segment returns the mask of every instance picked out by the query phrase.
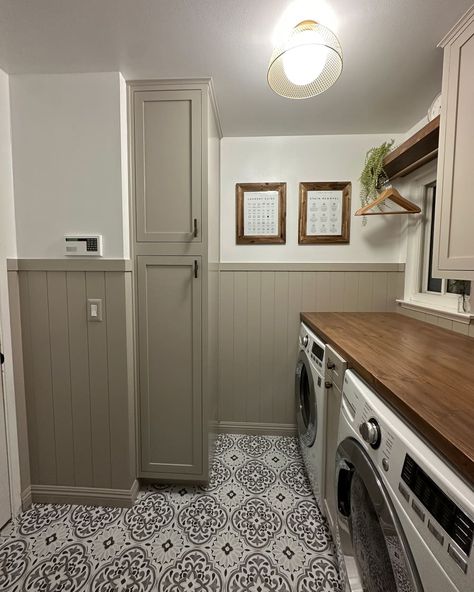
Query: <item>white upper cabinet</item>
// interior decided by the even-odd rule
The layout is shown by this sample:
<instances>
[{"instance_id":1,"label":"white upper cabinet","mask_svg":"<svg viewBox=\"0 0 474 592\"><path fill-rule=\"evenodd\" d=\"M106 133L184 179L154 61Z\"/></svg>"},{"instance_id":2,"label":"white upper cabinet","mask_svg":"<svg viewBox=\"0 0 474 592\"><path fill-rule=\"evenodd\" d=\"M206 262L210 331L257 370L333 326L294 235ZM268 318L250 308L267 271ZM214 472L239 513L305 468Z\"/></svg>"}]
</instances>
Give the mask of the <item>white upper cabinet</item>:
<instances>
[{"instance_id":1,"label":"white upper cabinet","mask_svg":"<svg viewBox=\"0 0 474 592\"><path fill-rule=\"evenodd\" d=\"M442 97L443 104L441 118L438 170L438 195L436 213L436 228L434 250L434 273L439 277L474 280L474 7L472 7L440 43L444 50Z\"/></svg>"}]
</instances>

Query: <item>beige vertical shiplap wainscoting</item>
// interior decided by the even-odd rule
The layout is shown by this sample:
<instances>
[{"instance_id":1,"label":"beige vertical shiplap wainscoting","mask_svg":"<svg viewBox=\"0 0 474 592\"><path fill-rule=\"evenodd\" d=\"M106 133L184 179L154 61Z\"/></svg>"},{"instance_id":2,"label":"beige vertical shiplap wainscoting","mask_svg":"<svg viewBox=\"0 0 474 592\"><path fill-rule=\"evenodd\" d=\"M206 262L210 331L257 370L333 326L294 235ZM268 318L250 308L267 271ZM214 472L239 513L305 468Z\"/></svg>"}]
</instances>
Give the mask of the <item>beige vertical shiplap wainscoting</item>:
<instances>
[{"instance_id":1,"label":"beige vertical shiplap wainscoting","mask_svg":"<svg viewBox=\"0 0 474 592\"><path fill-rule=\"evenodd\" d=\"M130 262L121 260L59 260L9 260L9 281L11 286L18 286L19 305L21 329L14 331L17 348L19 340L23 353L24 381L31 481L30 488L23 482L25 501L30 495L33 502L76 503L131 506L137 491L135 455L132 282ZM88 322L87 316L87 298L103 299L103 322Z\"/></svg>"},{"instance_id":2,"label":"beige vertical shiplap wainscoting","mask_svg":"<svg viewBox=\"0 0 474 592\"><path fill-rule=\"evenodd\" d=\"M474 324L471 318L471 322L453 320L452 315L435 311L417 310L405 308L401 304L398 308L398 312L411 318L433 324L445 329L454 331L467 336L474 337Z\"/></svg>"},{"instance_id":3,"label":"beige vertical shiplap wainscoting","mask_svg":"<svg viewBox=\"0 0 474 592\"><path fill-rule=\"evenodd\" d=\"M397 311L396 299L403 295L404 275L404 264L292 264L222 263L220 279L220 348L219 421L221 431L282 434L294 432L294 375L297 352L300 311Z\"/></svg>"}]
</instances>

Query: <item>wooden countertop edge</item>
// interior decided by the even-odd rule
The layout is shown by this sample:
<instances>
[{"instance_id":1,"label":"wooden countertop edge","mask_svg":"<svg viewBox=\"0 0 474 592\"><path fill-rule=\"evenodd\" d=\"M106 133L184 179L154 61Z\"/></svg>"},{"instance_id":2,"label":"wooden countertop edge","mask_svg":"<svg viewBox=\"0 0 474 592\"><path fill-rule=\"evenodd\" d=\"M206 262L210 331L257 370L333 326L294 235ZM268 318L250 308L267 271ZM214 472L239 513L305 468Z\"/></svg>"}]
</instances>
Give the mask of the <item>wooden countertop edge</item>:
<instances>
[{"instance_id":1,"label":"wooden countertop edge","mask_svg":"<svg viewBox=\"0 0 474 592\"><path fill-rule=\"evenodd\" d=\"M474 483L474 460L463 450L456 446L411 407L405 403L402 399L373 374L363 366L350 354L346 351L325 332L315 325L307 313L300 313L300 319L306 323L313 331L340 354L347 362L349 368L353 369L371 386L376 390L383 400L387 403L413 427L427 442L431 446L446 459L457 472L461 478L468 482L472 487Z\"/></svg>"}]
</instances>

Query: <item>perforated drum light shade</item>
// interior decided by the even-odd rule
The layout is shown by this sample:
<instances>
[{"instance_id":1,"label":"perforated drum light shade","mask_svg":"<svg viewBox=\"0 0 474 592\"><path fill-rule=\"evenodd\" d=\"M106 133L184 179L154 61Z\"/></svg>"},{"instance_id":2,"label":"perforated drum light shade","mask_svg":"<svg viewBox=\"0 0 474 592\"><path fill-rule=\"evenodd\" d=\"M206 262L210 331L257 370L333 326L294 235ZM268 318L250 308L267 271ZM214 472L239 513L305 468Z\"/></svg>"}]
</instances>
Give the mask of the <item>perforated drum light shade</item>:
<instances>
[{"instance_id":1,"label":"perforated drum light shade","mask_svg":"<svg viewBox=\"0 0 474 592\"><path fill-rule=\"evenodd\" d=\"M283 44L275 48L271 57L268 69L267 78L269 85L275 93L287 98L296 99L303 99L312 97L322 93L331 87L338 79L342 71L343 63L341 46L335 34L323 25L311 20L306 20L295 26ZM288 75L288 62L293 52L293 59L299 60L296 52L309 51L324 61L314 66L315 78L306 81L302 75L296 84L295 79L291 80ZM311 71L308 76L311 78Z\"/></svg>"}]
</instances>

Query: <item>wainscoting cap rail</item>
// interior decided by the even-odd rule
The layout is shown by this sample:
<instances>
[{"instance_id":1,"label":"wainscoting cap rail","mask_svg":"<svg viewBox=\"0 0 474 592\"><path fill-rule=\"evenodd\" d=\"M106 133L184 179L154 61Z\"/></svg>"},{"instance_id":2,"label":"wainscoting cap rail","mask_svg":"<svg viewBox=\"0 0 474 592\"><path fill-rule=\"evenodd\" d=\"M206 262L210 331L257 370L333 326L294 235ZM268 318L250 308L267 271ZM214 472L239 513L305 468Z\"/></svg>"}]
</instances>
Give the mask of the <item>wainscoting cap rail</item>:
<instances>
[{"instance_id":1,"label":"wainscoting cap rail","mask_svg":"<svg viewBox=\"0 0 474 592\"><path fill-rule=\"evenodd\" d=\"M132 261L128 259L87 259L76 258L72 259L7 259L7 271L104 271L127 272L132 271L133 267Z\"/></svg>"},{"instance_id":2,"label":"wainscoting cap rail","mask_svg":"<svg viewBox=\"0 0 474 592\"><path fill-rule=\"evenodd\" d=\"M220 268L221 271L319 271L330 271L334 272L355 271L373 271L388 272L405 271L405 263L355 263L351 262L347 263L332 263L328 262L320 263L312 263L290 262L281 263L277 262L260 263L248 262L230 262L228 263L221 263Z\"/></svg>"}]
</instances>

